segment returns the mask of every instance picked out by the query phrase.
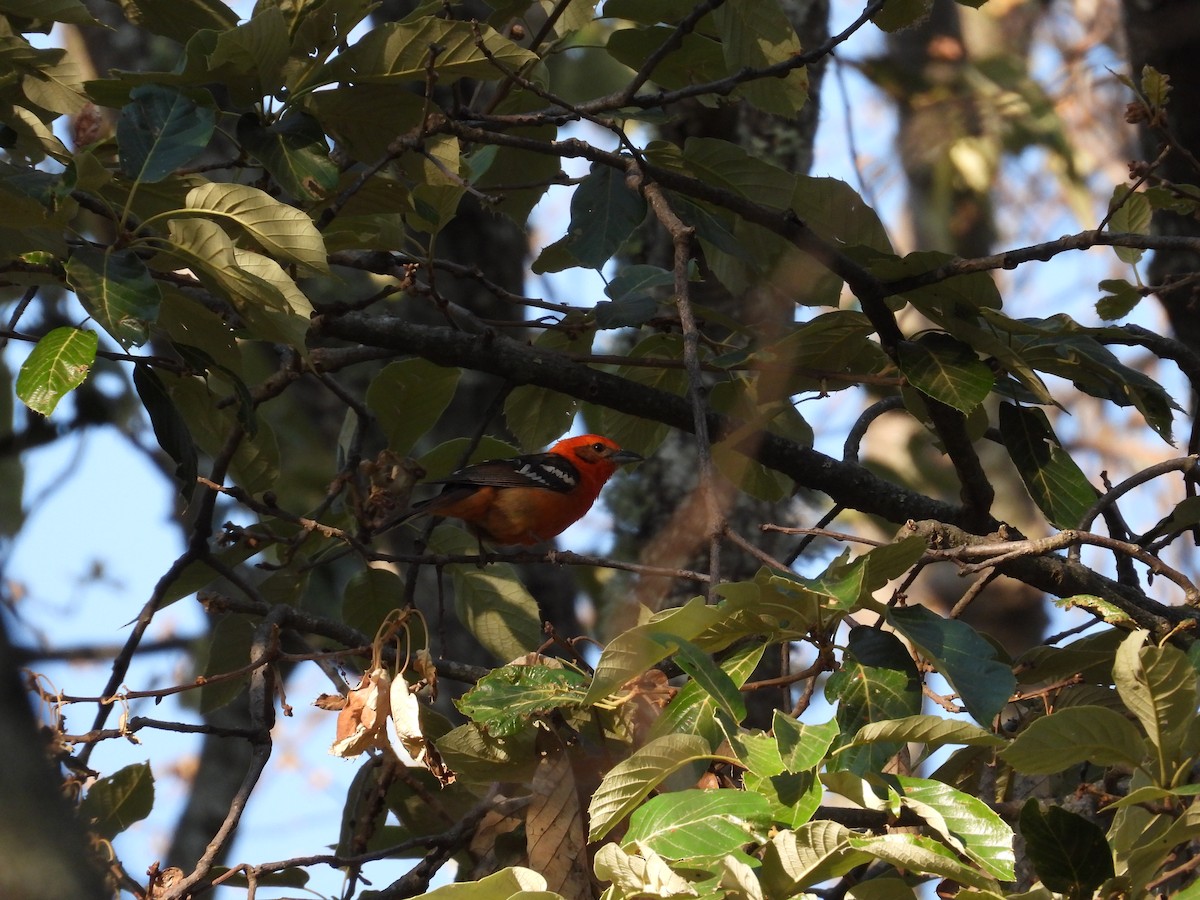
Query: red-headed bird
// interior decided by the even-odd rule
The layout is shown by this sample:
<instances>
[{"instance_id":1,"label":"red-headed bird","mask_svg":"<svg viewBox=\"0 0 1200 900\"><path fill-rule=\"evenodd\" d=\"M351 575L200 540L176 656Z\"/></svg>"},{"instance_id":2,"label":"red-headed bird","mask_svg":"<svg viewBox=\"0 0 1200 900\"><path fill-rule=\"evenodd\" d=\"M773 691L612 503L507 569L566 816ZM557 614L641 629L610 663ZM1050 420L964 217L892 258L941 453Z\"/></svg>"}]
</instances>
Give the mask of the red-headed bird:
<instances>
[{"instance_id":1,"label":"red-headed bird","mask_svg":"<svg viewBox=\"0 0 1200 900\"><path fill-rule=\"evenodd\" d=\"M642 460L639 454L623 449L606 437L591 434L559 440L548 452L487 461L462 468L445 478L431 482L445 485L439 495L418 504L384 527L389 528L421 515L461 519L476 538L498 545L532 545L552 539L588 512L607 481L621 465Z\"/></svg>"}]
</instances>

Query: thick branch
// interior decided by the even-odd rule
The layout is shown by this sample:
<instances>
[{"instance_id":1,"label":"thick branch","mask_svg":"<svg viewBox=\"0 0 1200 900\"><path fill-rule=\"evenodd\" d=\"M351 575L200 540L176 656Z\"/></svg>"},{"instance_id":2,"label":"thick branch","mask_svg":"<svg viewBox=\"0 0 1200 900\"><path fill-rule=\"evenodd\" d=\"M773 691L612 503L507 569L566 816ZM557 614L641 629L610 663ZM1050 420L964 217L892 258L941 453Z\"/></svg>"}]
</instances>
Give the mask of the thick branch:
<instances>
[{"instance_id":1,"label":"thick branch","mask_svg":"<svg viewBox=\"0 0 1200 900\"><path fill-rule=\"evenodd\" d=\"M495 333L467 334L415 324L400 319L353 313L338 317L327 316L314 319L313 329L319 334L418 356L441 365L463 367L495 374L515 384L532 384L690 432L693 427L692 409L687 399L573 362L557 354L535 348ZM769 468L789 476L800 486L822 491L842 506L901 523L911 519L936 520L937 527L972 541L970 516L964 510L884 480L859 465L843 462L768 432L754 432L742 438L735 447ZM1091 592L1116 602L1141 624L1160 636L1191 615L1190 611L1161 605L1135 590L1057 556L1013 560L999 568L1006 574L1059 597ZM709 412L708 427L715 442L731 434L742 424L726 416ZM988 519L988 531L998 530L999 523Z\"/></svg>"}]
</instances>

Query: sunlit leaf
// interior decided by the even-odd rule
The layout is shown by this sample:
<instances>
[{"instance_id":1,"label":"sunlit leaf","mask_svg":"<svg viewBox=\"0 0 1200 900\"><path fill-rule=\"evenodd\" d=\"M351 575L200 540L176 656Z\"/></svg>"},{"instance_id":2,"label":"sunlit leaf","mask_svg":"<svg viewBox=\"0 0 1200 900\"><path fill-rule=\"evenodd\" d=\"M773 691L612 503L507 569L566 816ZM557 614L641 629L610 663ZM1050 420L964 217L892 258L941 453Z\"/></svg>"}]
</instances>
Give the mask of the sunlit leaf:
<instances>
[{"instance_id":1,"label":"sunlit leaf","mask_svg":"<svg viewBox=\"0 0 1200 900\"><path fill-rule=\"evenodd\" d=\"M600 840L622 820L659 784L670 774L686 765L706 760L711 756L706 741L695 735L668 735L650 742L610 769L593 795L588 810L590 824L589 841Z\"/></svg>"},{"instance_id":2,"label":"sunlit leaf","mask_svg":"<svg viewBox=\"0 0 1200 900\"><path fill-rule=\"evenodd\" d=\"M96 356L99 338L94 332L64 326L53 330L41 338L22 365L15 384L16 396L32 410L45 416L50 415L63 397L86 380Z\"/></svg>"},{"instance_id":3,"label":"sunlit leaf","mask_svg":"<svg viewBox=\"0 0 1200 900\"><path fill-rule=\"evenodd\" d=\"M1029 774L1053 774L1084 762L1102 766L1118 764L1138 766L1146 754L1145 741L1136 728L1125 716L1106 708L1094 706L1079 706L1059 709L1032 722L1000 755L1017 770Z\"/></svg>"}]
</instances>

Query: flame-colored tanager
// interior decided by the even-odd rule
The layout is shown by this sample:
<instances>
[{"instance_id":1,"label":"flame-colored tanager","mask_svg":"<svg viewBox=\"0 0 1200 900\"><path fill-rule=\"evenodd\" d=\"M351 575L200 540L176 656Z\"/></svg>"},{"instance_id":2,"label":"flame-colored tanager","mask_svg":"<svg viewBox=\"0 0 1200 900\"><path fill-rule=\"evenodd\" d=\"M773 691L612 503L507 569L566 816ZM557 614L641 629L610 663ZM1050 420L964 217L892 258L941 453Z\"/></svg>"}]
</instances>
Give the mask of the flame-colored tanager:
<instances>
[{"instance_id":1,"label":"flame-colored tanager","mask_svg":"<svg viewBox=\"0 0 1200 900\"><path fill-rule=\"evenodd\" d=\"M564 439L553 445L548 452L487 461L463 468L442 479L431 482L445 485L437 496L417 504L385 527L392 527L420 515L461 519L478 539L501 545L534 545L556 536L589 511L604 485L620 466L643 459L639 454L623 449L606 437L590 434Z\"/></svg>"}]
</instances>

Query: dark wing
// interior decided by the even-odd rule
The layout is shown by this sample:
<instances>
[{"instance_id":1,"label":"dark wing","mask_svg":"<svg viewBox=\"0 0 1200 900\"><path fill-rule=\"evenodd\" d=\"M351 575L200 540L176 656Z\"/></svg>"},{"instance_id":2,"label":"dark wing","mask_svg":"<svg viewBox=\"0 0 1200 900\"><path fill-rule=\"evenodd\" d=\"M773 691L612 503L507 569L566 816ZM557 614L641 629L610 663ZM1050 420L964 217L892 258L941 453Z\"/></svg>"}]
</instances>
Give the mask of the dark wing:
<instances>
[{"instance_id":1,"label":"dark wing","mask_svg":"<svg viewBox=\"0 0 1200 900\"><path fill-rule=\"evenodd\" d=\"M571 461L562 455L551 453L542 453L501 460L492 460L465 467L442 479L437 479L427 483L438 483L446 485L444 492L452 490L456 487L478 487L487 486L500 488L521 487L537 487L565 493L574 489L580 482L579 471Z\"/></svg>"}]
</instances>

